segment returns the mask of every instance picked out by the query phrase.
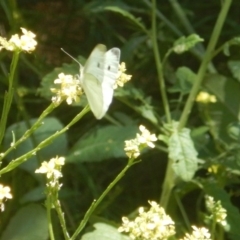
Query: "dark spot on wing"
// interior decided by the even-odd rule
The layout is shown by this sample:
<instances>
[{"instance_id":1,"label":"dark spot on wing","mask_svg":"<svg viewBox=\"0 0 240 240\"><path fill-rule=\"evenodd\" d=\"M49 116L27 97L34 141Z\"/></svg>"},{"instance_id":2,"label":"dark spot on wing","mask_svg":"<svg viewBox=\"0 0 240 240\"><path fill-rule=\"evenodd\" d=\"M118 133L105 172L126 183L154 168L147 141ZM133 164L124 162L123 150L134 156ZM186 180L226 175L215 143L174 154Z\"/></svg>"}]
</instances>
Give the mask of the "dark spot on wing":
<instances>
[{"instance_id":1,"label":"dark spot on wing","mask_svg":"<svg viewBox=\"0 0 240 240\"><path fill-rule=\"evenodd\" d=\"M100 63L98 61L97 66L99 69L100 67Z\"/></svg>"},{"instance_id":2,"label":"dark spot on wing","mask_svg":"<svg viewBox=\"0 0 240 240\"><path fill-rule=\"evenodd\" d=\"M109 71L111 68L109 64L108 69Z\"/></svg>"}]
</instances>

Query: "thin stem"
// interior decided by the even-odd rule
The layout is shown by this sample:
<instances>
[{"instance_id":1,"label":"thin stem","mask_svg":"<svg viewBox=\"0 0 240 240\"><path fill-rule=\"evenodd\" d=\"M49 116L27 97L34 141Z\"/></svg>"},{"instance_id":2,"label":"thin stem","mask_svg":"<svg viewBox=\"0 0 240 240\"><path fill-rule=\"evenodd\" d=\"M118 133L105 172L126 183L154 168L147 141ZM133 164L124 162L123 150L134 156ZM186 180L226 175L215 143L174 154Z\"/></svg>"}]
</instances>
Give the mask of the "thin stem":
<instances>
[{"instance_id":1,"label":"thin stem","mask_svg":"<svg viewBox=\"0 0 240 240\"><path fill-rule=\"evenodd\" d=\"M67 230L65 221L64 214L61 207L59 200L56 198L54 205L58 215L59 219L63 232L65 240L69 240L70 238L68 233Z\"/></svg>"},{"instance_id":2,"label":"thin stem","mask_svg":"<svg viewBox=\"0 0 240 240\"><path fill-rule=\"evenodd\" d=\"M182 32L172 23L157 9L156 10L156 17L165 23L168 27L176 36L180 37L184 36L184 33ZM198 60L202 61L204 54L205 54L203 46L201 49L194 48L190 49L190 51ZM211 64L209 64L208 69L209 67L209 71L215 73L216 71L213 65ZM143 0L143 1L148 7L152 8L152 5L149 0ZM202 44L200 43L199 43L200 45Z\"/></svg>"},{"instance_id":3,"label":"thin stem","mask_svg":"<svg viewBox=\"0 0 240 240\"><path fill-rule=\"evenodd\" d=\"M156 0L152 0L152 36L153 48L156 64L158 76L159 86L160 86L160 90L162 97L163 104L166 116L167 122L169 123L171 122L171 118L169 106L167 97L165 84L163 76L162 66L161 59L158 47L157 39L156 16Z\"/></svg>"},{"instance_id":4,"label":"thin stem","mask_svg":"<svg viewBox=\"0 0 240 240\"><path fill-rule=\"evenodd\" d=\"M41 125L42 127L43 122L42 122L45 117L50 113L51 113L53 109L57 107L54 103L51 103L42 113L38 119L31 127L31 128L26 131L22 137L11 145L7 150L7 151L1 154L0 159L1 160L13 150L16 149L17 146L24 141L31 135L33 134L33 132L37 130Z\"/></svg>"},{"instance_id":5,"label":"thin stem","mask_svg":"<svg viewBox=\"0 0 240 240\"><path fill-rule=\"evenodd\" d=\"M14 51L13 56L12 63L11 61L9 80L8 91L5 95L4 103L3 108L1 119L0 138L0 144L2 143L3 137L5 132L6 126L7 121L9 112L11 107L12 102L14 93L14 87L15 83L14 82L14 78L19 57L20 52L18 51Z\"/></svg>"},{"instance_id":6,"label":"thin stem","mask_svg":"<svg viewBox=\"0 0 240 240\"><path fill-rule=\"evenodd\" d=\"M48 227L49 231L50 239L53 240L55 239L53 229L51 218L51 199L50 199L51 197L49 193L47 195L46 203L47 213L48 223Z\"/></svg>"},{"instance_id":7,"label":"thin stem","mask_svg":"<svg viewBox=\"0 0 240 240\"><path fill-rule=\"evenodd\" d=\"M211 238L214 239L215 239L215 235L216 225L216 220L214 216L213 221L211 225Z\"/></svg>"},{"instance_id":8,"label":"thin stem","mask_svg":"<svg viewBox=\"0 0 240 240\"><path fill-rule=\"evenodd\" d=\"M27 153L16 159L11 161L6 167L0 170L0 175L10 171L18 166L24 162L37 152L43 148L49 145L52 141L63 133L67 131L70 127L80 120L88 111L90 111L89 105L87 105L73 120L62 129L59 131L58 131L43 141L36 147L32 150Z\"/></svg>"},{"instance_id":9,"label":"thin stem","mask_svg":"<svg viewBox=\"0 0 240 240\"><path fill-rule=\"evenodd\" d=\"M171 22L158 10L155 11L157 11L156 13L157 17L165 23L169 28L170 29L178 36L180 36L184 35L177 27L176 29L176 25ZM152 8L153 7L150 1L148 0L143 0L144 3L150 8Z\"/></svg>"},{"instance_id":10,"label":"thin stem","mask_svg":"<svg viewBox=\"0 0 240 240\"><path fill-rule=\"evenodd\" d=\"M167 209L168 204L171 193L173 188L175 184L174 185L175 179L175 174L172 168L172 160L170 159L168 159L167 170L166 168L166 173L162 187L162 191L160 201L160 205L165 209Z\"/></svg>"},{"instance_id":11,"label":"thin stem","mask_svg":"<svg viewBox=\"0 0 240 240\"><path fill-rule=\"evenodd\" d=\"M176 191L174 191L175 198L177 203L178 207L179 208L182 215L185 223L188 229L189 232L191 229L191 224L187 216L186 212L180 199L179 198L179 197Z\"/></svg>"},{"instance_id":12,"label":"thin stem","mask_svg":"<svg viewBox=\"0 0 240 240\"><path fill-rule=\"evenodd\" d=\"M178 2L177 0L169 0L169 1L177 16L189 34L194 33L195 31L191 24L187 18L184 11L182 10L181 6Z\"/></svg>"},{"instance_id":13,"label":"thin stem","mask_svg":"<svg viewBox=\"0 0 240 240\"><path fill-rule=\"evenodd\" d=\"M188 98L182 114L180 119L179 128L180 129L181 129L185 126L192 109L194 102L195 99L200 87L205 73L209 62L211 59L212 52L214 51L216 44L221 32L224 23L229 9L231 4L232 0L225 0L221 10L219 14L218 18L211 36L204 58L197 74L197 76L195 82Z\"/></svg>"},{"instance_id":14,"label":"thin stem","mask_svg":"<svg viewBox=\"0 0 240 240\"><path fill-rule=\"evenodd\" d=\"M124 168L117 176L109 185L97 200L94 200L90 207L86 213L84 217L79 226L73 235L70 239L71 240L75 240L78 235L82 230L84 228L90 217L99 204L101 203L104 198L111 190L124 175L129 168L133 165L139 162L140 161L135 161L134 159L130 159L129 158L128 163Z\"/></svg>"}]
</instances>

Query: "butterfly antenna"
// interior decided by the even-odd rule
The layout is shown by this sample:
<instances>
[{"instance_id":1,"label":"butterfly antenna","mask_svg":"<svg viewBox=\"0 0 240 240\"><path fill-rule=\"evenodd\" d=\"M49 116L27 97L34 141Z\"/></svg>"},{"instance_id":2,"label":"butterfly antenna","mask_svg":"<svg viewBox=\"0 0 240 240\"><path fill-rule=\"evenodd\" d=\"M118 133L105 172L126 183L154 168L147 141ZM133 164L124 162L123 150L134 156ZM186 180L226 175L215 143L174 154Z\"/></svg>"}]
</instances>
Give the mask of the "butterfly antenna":
<instances>
[{"instance_id":1,"label":"butterfly antenna","mask_svg":"<svg viewBox=\"0 0 240 240\"><path fill-rule=\"evenodd\" d=\"M82 67L82 66L77 59L72 56L68 53L62 48L61 49L62 51L75 61Z\"/></svg>"}]
</instances>

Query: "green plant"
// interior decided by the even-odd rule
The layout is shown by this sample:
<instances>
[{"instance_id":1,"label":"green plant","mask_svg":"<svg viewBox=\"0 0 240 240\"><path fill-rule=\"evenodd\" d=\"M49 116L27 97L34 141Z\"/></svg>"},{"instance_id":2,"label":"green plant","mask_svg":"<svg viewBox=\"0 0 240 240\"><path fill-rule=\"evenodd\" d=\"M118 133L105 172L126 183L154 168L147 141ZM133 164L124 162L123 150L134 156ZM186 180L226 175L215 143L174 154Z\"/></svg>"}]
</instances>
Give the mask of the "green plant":
<instances>
[{"instance_id":1,"label":"green plant","mask_svg":"<svg viewBox=\"0 0 240 240\"><path fill-rule=\"evenodd\" d=\"M3 218L2 239L12 239L17 236L27 239L58 239L76 239L80 234L82 239L239 239L238 223L240 218L238 211L239 204L233 204L232 200L238 199L239 175L239 136L240 131L239 56L235 50L239 48L239 37L230 38L223 29L224 24L231 22L227 17L230 7L236 5L230 0L226 0L217 6L220 10L212 31L205 27L201 34L197 34L185 8L190 3L173 0L168 2L174 11L166 18L160 10L167 11L160 2L144 0L138 3L126 1L109 2L89 1L79 11L80 1L69 1L68 9L76 9L72 18L82 16L81 20L86 23L89 42L81 51L83 55L88 55L93 43L93 36L112 45L122 45L122 54L134 79L123 87L115 90L116 100L102 122L96 123L89 113L89 108L74 75L80 72L76 63L65 64L52 70L53 66L48 66L38 56L32 63L22 52L34 51L36 43L33 34L24 29L22 37L15 35L9 41L1 37L2 52L2 62L6 54L6 49L13 52L9 75L1 75L2 85L9 87L3 99L0 135L2 143L1 157L2 163L0 173L5 184L1 185ZM30 112L38 118L29 118L26 108L28 102L22 96L29 96L29 105L35 99L21 85L21 69L23 65L42 78L39 92L41 96L41 113ZM20 9L14 1L9 3L2 1L2 5L12 31L17 29L16 13L23 19ZM68 96L61 90L67 78L74 85L74 95ZM127 214L139 205L143 205L148 199L151 206L148 211L143 207L123 218L122 226L118 230L120 217ZM141 134L134 137L138 127L142 123L158 135L158 139L144 127L140 127ZM19 116L20 121L11 116L11 109L21 109ZM113 32L111 18L123 21L124 25L116 25ZM17 174L22 174L27 190L23 191ZM63 23L59 17L63 31L67 32L71 19ZM29 216L26 221L29 231L23 233L25 216ZM47 184L36 172L46 174ZM44 190L46 194L45 208L39 205L44 199ZM145 191L144 200L142 196L143 189L152 188L151 192ZM114 162L108 166L105 160L113 158ZM65 45L75 52L75 44ZM57 41L62 43L70 41L60 37ZM94 226L94 230L85 228L87 223ZM179 18L179 23L172 24L171 19ZM156 147L151 151L146 151L145 146ZM77 59L83 64L85 59L80 55ZM121 75L122 79L129 80L128 75ZM128 159L126 166L122 165L127 155ZM37 18L32 20L33 26L37 24ZM141 166L148 166L152 167L141 170ZM150 183L143 178L153 178ZM48 108L45 104L53 99ZM81 196L75 193L82 189ZM34 222L36 213L40 217ZM103 31L97 31L100 24ZM31 38L30 45L24 45ZM60 88L56 88L56 78ZM205 6L199 4L199 10ZM22 202L16 202L19 196ZM111 203L115 213L111 212ZM110 220L114 220L118 224L113 224ZM122 74L126 69L122 66ZM9 199L5 205L4 199ZM15 106L13 99L17 99ZM162 182L158 177L162 175ZM81 209L79 214L76 209ZM129 236L121 233L126 232Z\"/></svg>"}]
</instances>

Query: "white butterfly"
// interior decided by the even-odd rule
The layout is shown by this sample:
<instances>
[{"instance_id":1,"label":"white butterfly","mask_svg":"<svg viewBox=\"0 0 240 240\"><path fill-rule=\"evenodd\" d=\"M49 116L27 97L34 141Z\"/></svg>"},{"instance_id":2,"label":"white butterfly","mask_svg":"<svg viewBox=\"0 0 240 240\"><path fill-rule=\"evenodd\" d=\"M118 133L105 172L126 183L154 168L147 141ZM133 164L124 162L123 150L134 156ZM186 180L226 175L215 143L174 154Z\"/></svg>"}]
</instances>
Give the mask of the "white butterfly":
<instances>
[{"instance_id":1,"label":"white butterfly","mask_svg":"<svg viewBox=\"0 0 240 240\"><path fill-rule=\"evenodd\" d=\"M113 48L107 51L106 46L102 44L98 44L93 50L90 55L86 62L84 67L80 63L80 82L84 91L86 95L91 109L94 115L97 119L101 119L107 111L112 101L114 91L113 87L117 79L120 57L120 49L116 48Z\"/></svg>"}]
</instances>

